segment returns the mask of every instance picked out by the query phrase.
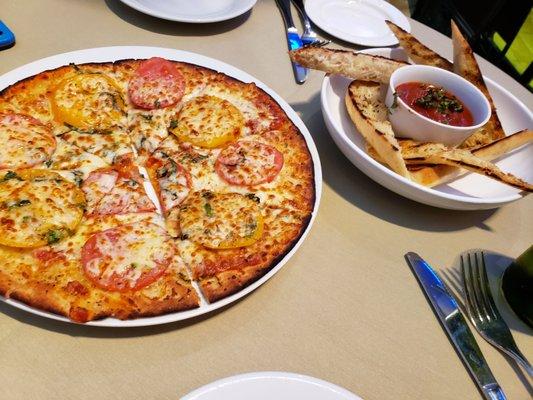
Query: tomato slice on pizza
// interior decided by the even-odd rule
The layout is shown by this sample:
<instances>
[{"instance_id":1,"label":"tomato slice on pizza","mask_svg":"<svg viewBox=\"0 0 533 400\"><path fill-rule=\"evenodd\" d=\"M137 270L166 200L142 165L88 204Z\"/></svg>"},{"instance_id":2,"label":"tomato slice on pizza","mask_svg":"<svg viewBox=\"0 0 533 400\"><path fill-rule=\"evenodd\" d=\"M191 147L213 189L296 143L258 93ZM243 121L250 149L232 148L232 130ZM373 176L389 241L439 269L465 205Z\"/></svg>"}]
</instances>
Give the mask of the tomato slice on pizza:
<instances>
[{"instance_id":1,"label":"tomato slice on pizza","mask_svg":"<svg viewBox=\"0 0 533 400\"><path fill-rule=\"evenodd\" d=\"M185 79L181 73L172 62L158 57L154 57L147 60L143 61L135 72L128 84L128 92L130 100L136 107L144 109L158 109L170 106L180 101L185 91Z\"/></svg>"},{"instance_id":2,"label":"tomato slice on pizza","mask_svg":"<svg viewBox=\"0 0 533 400\"><path fill-rule=\"evenodd\" d=\"M85 243L81 251L81 259L85 275L98 286L108 291L131 291L138 290L151 284L164 274L175 253L175 248L170 238L163 228L150 222L124 225L109 229L93 234Z\"/></svg>"},{"instance_id":3,"label":"tomato slice on pizza","mask_svg":"<svg viewBox=\"0 0 533 400\"><path fill-rule=\"evenodd\" d=\"M233 143L221 150L217 158L215 165L215 169L220 178L233 185L244 186L251 186L260 184L270 182L278 175L282 168L284 160L282 153L272 146L260 142L248 140L241 140Z\"/></svg>"},{"instance_id":4,"label":"tomato slice on pizza","mask_svg":"<svg viewBox=\"0 0 533 400\"><path fill-rule=\"evenodd\" d=\"M82 184L81 188L85 194L87 202L87 216L135 213L155 211L155 206L149 198L146 193L143 186L143 180L130 154L125 156L121 157L113 167L103 168L91 172Z\"/></svg>"}]
</instances>

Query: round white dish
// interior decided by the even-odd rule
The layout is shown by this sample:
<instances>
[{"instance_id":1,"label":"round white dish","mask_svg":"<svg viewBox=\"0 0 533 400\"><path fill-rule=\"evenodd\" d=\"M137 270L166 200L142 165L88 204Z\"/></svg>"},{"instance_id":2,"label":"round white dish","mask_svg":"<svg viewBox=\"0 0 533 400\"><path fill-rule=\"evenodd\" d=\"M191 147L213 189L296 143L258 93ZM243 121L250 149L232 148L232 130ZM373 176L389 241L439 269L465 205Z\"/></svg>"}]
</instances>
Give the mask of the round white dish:
<instances>
[{"instance_id":1,"label":"round white dish","mask_svg":"<svg viewBox=\"0 0 533 400\"><path fill-rule=\"evenodd\" d=\"M255 372L230 377L213 382L186 395L180 400L269 400L273 399L280 400L292 400L296 399L315 400L361 400L361 398L343 388L322 380L308 376L293 373L281 372Z\"/></svg>"},{"instance_id":2,"label":"round white dish","mask_svg":"<svg viewBox=\"0 0 533 400\"><path fill-rule=\"evenodd\" d=\"M345 108L344 97L348 86L351 80L337 75L325 77L322 85L321 96L322 111L327 128L338 147L351 162L364 173L379 184L403 196L418 202L442 208L464 210L493 209L522 198L520 191L479 174L469 173L461 176L447 183L431 188L420 185L397 174L373 159L366 153L364 140L355 128ZM533 129L533 113L512 94L489 78L484 78L491 93L504 129L509 134L524 129ZM529 144L502 157L495 163L504 171L512 173L529 182L533 182L533 145ZM369 49L362 52L391 58L392 49ZM402 49L394 49L395 57L401 58Z\"/></svg>"},{"instance_id":3,"label":"round white dish","mask_svg":"<svg viewBox=\"0 0 533 400\"><path fill-rule=\"evenodd\" d=\"M257 0L156 0L119 0L123 3L143 13L156 17L172 21L192 23L208 23L217 22L233 18L243 14L252 8L255 4Z\"/></svg>"},{"instance_id":4,"label":"round white dish","mask_svg":"<svg viewBox=\"0 0 533 400\"><path fill-rule=\"evenodd\" d=\"M436 67L424 65L409 65L397 69L392 73L386 95L385 104L391 111L389 115L390 121L395 133L399 137L405 137L424 142L437 142L456 147L477 130L487 123L491 115L491 109L488 100L480 90L467 80L456 74ZM433 84L443 88L458 98L472 114L474 122L472 126L461 126L447 125L421 115L404 102L401 96L395 96L396 89L399 85L408 82L420 82Z\"/></svg>"},{"instance_id":5,"label":"round white dish","mask_svg":"<svg viewBox=\"0 0 533 400\"><path fill-rule=\"evenodd\" d=\"M386 1L380 0L305 0L305 9L310 19L321 29L335 37L354 44L373 47L390 46L398 44L398 40L386 24L384 20L390 20L409 33L411 29L410 23L403 13Z\"/></svg>"},{"instance_id":6,"label":"round white dish","mask_svg":"<svg viewBox=\"0 0 533 400\"><path fill-rule=\"evenodd\" d=\"M88 322L83 325L111 327L130 327L155 325L168 323L191 318L216 310L241 298L256 289L273 276L294 254L305 239L315 219L319 204L322 190L322 172L318 152L311 136L304 123L287 102L271 89L263 83L247 73L221 61L194 53L172 49L165 48L138 46L118 46L87 49L60 54L49 57L27 64L0 76L0 90L18 81L44 71L72 63L102 62L133 58L148 58L157 56L173 60L182 61L206 67L226 74L243 82L253 82L271 96L278 103L301 132L305 139L314 164L315 191L316 195L313 212L308 225L299 239L293 247L270 271L257 281L235 294L211 304L202 303L199 308L191 310L167 314L159 316L134 319L124 321L112 318ZM34 314L57 320L75 323L67 318L31 307L21 302L0 296L1 301Z\"/></svg>"}]
</instances>

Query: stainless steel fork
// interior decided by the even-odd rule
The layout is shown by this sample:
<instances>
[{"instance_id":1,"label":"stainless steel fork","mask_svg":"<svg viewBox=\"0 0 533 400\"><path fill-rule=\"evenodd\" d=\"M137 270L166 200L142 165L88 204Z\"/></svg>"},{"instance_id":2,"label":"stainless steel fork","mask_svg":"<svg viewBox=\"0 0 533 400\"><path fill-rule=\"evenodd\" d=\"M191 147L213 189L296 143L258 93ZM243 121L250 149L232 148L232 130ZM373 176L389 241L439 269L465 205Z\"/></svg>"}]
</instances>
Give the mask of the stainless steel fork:
<instances>
[{"instance_id":1,"label":"stainless steel fork","mask_svg":"<svg viewBox=\"0 0 533 400\"><path fill-rule=\"evenodd\" d=\"M466 297L466 304L469 316L471 321L477 330L485 340L511 357L525 369L530 376L533 376L533 369L528 361L518 348L508 327L496 307L491 293L486 270L484 252L470 253L466 256L461 255L461 266Z\"/></svg>"},{"instance_id":2,"label":"stainless steel fork","mask_svg":"<svg viewBox=\"0 0 533 400\"><path fill-rule=\"evenodd\" d=\"M303 23L304 27L304 31L301 37L303 45L308 45L316 42L319 40L316 33L313 30L309 19L305 11L303 0L291 0L296 7L302 18Z\"/></svg>"}]
</instances>

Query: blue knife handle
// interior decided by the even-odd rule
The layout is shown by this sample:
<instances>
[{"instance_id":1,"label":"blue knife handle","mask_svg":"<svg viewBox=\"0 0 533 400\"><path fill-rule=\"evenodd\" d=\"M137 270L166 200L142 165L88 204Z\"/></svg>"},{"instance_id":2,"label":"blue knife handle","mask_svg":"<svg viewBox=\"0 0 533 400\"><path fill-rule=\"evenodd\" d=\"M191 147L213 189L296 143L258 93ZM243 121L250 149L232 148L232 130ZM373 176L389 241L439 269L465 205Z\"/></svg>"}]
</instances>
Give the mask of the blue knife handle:
<instances>
[{"instance_id":1,"label":"blue knife handle","mask_svg":"<svg viewBox=\"0 0 533 400\"><path fill-rule=\"evenodd\" d=\"M15 41L15 36L11 30L1 21L0 22L0 48L2 47L6 47L12 45Z\"/></svg>"}]
</instances>

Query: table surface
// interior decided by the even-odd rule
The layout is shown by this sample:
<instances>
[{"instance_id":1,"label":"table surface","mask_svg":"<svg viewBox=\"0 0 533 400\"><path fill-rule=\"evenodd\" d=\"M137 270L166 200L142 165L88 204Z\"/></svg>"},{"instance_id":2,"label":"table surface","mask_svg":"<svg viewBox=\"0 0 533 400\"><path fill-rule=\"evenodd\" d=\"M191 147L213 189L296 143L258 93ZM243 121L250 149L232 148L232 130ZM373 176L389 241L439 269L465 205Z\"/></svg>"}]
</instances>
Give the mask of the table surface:
<instances>
[{"instance_id":1,"label":"table surface","mask_svg":"<svg viewBox=\"0 0 533 400\"><path fill-rule=\"evenodd\" d=\"M323 73L312 71L306 85L295 85L286 51L281 17L273 0L260 0L250 13L230 21L208 25L189 25L160 20L134 11L118 1L26 0L2 0L0 17L17 34L16 46L0 52L0 73L50 55L85 48L115 45L147 45L187 50L220 59L254 75L278 92L299 113L315 139L321 158L324 177L323 197L316 221L306 241L286 266L263 286L239 302L220 311L191 321L134 329L109 329L80 326L44 319L0 303L0 381L3 399L106 399L125 398L176 399L195 388L225 376L254 371L273 370L297 372L327 380L353 391L365 399L479 399L480 395L439 324L402 256L411 249L420 253L443 274L452 287L459 287L457 259L460 252L473 248L489 249L514 258L532 243L533 196L494 211L463 212L437 209L407 200L374 183L350 163L335 146L326 129L320 111L319 91ZM528 399L532 395L531 385L517 367L474 333L491 369L510 399ZM453 54L450 39L412 20L412 33L447 58ZM519 97L531 110L533 95L491 65L481 61L481 70ZM502 309L523 352L533 360L533 333L505 309ZM351 47L346 43L335 41L334 47ZM504 261L492 266L500 272Z\"/></svg>"}]
</instances>

